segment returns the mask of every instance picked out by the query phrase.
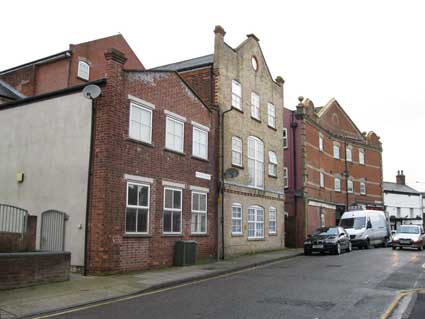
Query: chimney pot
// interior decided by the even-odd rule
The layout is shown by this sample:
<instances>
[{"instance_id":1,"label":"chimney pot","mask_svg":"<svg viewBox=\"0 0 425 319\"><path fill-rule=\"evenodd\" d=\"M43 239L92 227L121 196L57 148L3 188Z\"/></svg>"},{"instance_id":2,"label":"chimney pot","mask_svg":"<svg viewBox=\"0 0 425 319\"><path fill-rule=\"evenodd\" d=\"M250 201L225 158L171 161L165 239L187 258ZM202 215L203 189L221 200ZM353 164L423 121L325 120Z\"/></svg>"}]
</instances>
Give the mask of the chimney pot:
<instances>
[{"instance_id":1,"label":"chimney pot","mask_svg":"<svg viewBox=\"0 0 425 319\"><path fill-rule=\"evenodd\" d=\"M405 176L403 172L403 170L399 171L397 173L396 179L396 183L400 185L405 185Z\"/></svg>"},{"instance_id":2,"label":"chimney pot","mask_svg":"<svg viewBox=\"0 0 425 319\"><path fill-rule=\"evenodd\" d=\"M219 34L223 36L224 37L226 33L223 27L219 25L216 25L214 31L215 34Z\"/></svg>"}]
</instances>

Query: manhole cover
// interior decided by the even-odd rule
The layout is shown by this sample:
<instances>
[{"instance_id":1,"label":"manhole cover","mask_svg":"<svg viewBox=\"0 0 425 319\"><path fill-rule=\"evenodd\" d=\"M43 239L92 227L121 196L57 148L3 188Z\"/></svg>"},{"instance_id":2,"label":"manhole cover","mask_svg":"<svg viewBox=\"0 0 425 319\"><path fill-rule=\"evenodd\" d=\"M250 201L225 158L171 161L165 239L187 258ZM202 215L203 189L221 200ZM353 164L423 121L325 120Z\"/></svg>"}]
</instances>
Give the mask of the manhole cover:
<instances>
[{"instance_id":1,"label":"manhole cover","mask_svg":"<svg viewBox=\"0 0 425 319\"><path fill-rule=\"evenodd\" d=\"M262 300L257 301L258 303L283 305L301 307L308 307L317 308L325 310L329 310L335 306L335 303L323 301L321 302L316 302L311 300L293 299L284 298L278 297L274 297L270 298L266 298Z\"/></svg>"},{"instance_id":2,"label":"manhole cover","mask_svg":"<svg viewBox=\"0 0 425 319\"><path fill-rule=\"evenodd\" d=\"M338 265L334 264L336 265L326 265L326 267L331 268L335 268L342 267L342 265Z\"/></svg>"}]
</instances>

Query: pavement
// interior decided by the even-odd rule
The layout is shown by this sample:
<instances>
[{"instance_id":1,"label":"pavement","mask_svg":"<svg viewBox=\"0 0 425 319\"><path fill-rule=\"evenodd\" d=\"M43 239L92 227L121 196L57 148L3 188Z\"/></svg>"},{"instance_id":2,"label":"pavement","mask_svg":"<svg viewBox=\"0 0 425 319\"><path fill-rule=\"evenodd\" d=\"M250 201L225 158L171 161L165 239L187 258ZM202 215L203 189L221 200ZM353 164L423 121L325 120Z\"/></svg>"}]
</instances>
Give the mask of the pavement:
<instances>
[{"instance_id":1,"label":"pavement","mask_svg":"<svg viewBox=\"0 0 425 319\"><path fill-rule=\"evenodd\" d=\"M185 267L174 267L165 269L125 274L102 276L83 276L71 273L71 281L47 284L4 291L0 291L0 319L30 317L45 313L61 311L72 308L85 306L107 301L111 301L125 297L205 279L227 274L295 257L302 254L302 250L292 249L287 249L278 251L243 256L222 261Z\"/></svg>"}]
</instances>

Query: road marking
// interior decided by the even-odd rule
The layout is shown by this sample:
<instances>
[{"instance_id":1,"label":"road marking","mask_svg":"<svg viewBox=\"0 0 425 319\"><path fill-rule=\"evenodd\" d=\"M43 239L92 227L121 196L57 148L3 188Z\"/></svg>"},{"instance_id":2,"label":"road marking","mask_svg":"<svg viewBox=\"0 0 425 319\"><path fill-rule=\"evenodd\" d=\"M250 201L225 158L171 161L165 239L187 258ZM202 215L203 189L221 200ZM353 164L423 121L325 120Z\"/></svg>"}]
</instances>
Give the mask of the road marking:
<instances>
[{"instance_id":1,"label":"road marking","mask_svg":"<svg viewBox=\"0 0 425 319\"><path fill-rule=\"evenodd\" d=\"M388 319L394 311L400 302L402 298L411 295L415 293L425 293L425 289L423 288L414 288L416 289L401 290L396 296L392 302L388 307L385 312L381 315L380 319Z\"/></svg>"},{"instance_id":2,"label":"road marking","mask_svg":"<svg viewBox=\"0 0 425 319\"><path fill-rule=\"evenodd\" d=\"M291 260L296 258L300 256L296 256L294 257L280 260L262 265L252 267L233 272L199 280L178 285L149 292L141 293L125 297L119 297L116 299L84 306L74 308L69 310L61 311L49 314L32 317L32 319L39 319L50 318L89 309L111 304L124 301L135 299L141 297L158 294L167 291L173 290L184 287L210 281L215 279L219 279L258 269L264 268L269 266Z\"/></svg>"}]
</instances>

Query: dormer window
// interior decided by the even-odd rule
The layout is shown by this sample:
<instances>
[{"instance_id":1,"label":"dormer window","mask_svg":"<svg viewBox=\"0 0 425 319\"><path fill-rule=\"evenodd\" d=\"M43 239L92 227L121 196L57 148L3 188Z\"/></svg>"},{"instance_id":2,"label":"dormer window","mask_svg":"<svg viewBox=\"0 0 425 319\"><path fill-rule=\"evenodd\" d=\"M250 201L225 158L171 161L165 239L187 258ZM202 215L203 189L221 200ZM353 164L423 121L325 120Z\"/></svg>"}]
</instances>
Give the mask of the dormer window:
<instances>
[{"instance_id":1,"label":"dormer window","mask_svg":"<svg viewBox=\"0 0 425 319\"><path fill-rule=\"evenodd\" d=\"M84 80L88 81L89 79L90 67L88 63L80 60L78 64L78 68L77 77Z\"/></svg>"}]
</instances>

